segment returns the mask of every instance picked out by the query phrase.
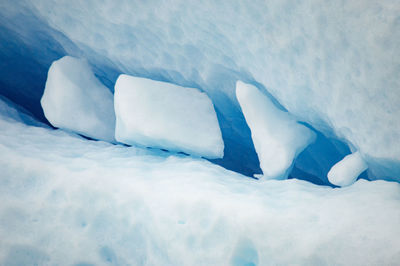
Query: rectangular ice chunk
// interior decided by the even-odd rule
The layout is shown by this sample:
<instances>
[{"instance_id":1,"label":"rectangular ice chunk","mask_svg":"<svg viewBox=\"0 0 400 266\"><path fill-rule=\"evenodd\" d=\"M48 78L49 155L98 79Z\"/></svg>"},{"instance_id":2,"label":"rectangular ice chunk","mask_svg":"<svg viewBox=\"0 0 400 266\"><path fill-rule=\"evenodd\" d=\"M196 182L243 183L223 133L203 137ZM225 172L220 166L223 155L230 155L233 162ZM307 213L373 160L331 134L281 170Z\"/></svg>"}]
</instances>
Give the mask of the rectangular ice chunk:
<instances>
[{"instance_id":1,"label":"rectangular ice chunk","mask_svg":"<svg viewBox=\"0 0 400 266\"><path fill-rule=\"evenodd\" d=\"M94 75L87 61L69 56L66 56L53 62L49 69L46 83L44 93L41 99L41 103L45 116L52 125L56 127L69 130L91 138L114 142L115 115L113 105L113 96L109 89L102 84Z\"/></svg>"},{"instance_id":2,"label":"rectangular ice chunk","mask_svg":"<svg viewBox=\"0 0 400 266\"><path fill-rule=\"evenodd\" d=\"M299 153L306 147L316 139L315 133L306 127L300 124L286 112L278 109L268 97L252 85L238 81L236 85L236 95L248 125L250 129L255 148L260 161L260 166L265 177L269 179L285 179L288 175L294 160Z\"/></svg>"},{"instance_id":3,"label":"rectangular ice chunk","mask_svg":"<svg viewBox=\"0 0 400 266\"><path fill-rule=\"evenodd\" d=\"M125 75L120 75L115 85L115 93L114 97L116 118L116 127L115 136L117 140L123 143L140 145L187 153L192 155L210 158L223 158L224 145L221 132L213 104L207 95L194 88L187 88L169 83Z\"/></svg>"}]
</instances>

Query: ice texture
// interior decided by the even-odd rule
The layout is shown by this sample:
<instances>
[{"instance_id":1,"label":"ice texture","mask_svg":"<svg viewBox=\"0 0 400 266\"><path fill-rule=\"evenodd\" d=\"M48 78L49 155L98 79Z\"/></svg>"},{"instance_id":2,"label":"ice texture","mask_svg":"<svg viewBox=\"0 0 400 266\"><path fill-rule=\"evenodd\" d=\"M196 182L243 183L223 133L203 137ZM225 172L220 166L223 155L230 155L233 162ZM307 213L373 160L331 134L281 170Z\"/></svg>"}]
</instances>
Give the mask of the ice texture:
<instances>
[{"instance_id":1,"label":"ice texture","mask_svg":"<svg viewBox=\"0 0 400 266\"><path fill-rule=\"evenodd\" d=\"M362 157L359 151L355 152L346 156L340 161L334 165L328 173L328 178L331 183L340 186L347 186L353 184L361 173L367 170L368 166Z\"/></svg>"},{"instance_id":2,"label":"ice texture","mask_svg":"<svg viewBox=\"0 0 400 266\"><path fill-rule=\"evenodd\" d=\"M265 177L269 179L283 179L287 178L293 164L295 158L300 153L311 143L316 139L315 133L305 126L300 124L289 114L277 108L272 101L255 86L239 81L236 84L236 95L247 123L250 128L252 137L256 151L259 157L261 168Z\"/></svg>"},{"instance_id":3,"label":"ice texture","mask_svg":"<svg viewBox=\"0 0 400 266\"><path fill-rule=\"evenodd\" d=\"M70 56L66 56L54 62L53 62L49 70L44 92L41 99L41 103L45 116L50 123L55 127L69 130L94 139L103 140L111 142L115 142L114 134L115 128L115 119L113 99L113 95L108 88L103 85L94 75L89 65L85 60L76 58Z\"/></svg>"},{"instance_id":4,"label":"ice texture","mask_svg":"<svg viewBox=\"0 0 400 266\"><path fill-rule=\"evenodd\" d=\"M4 92L33 110L41 89L39 82L43 77L43 70L59 54L68 54L87 58L91 64L97 66L96 73L111 88L119 73L124 73L166 81L188 87L198 87L206 91L215 104L225 142L227 159L224 164L232 166L241 165L241 170L251 172L258 163L254 155L249 131L240 113L235 97L235 83L237 79L254 84L270 93L293 115L306 122L328 137L343 139L346 143L362 153L370 166L369 177L400 180L400 111L399 68L400 24L399 20L400 6L396 1L386 0L341 1L337 0L322 3L317 0L296 1L284 0L260 1L217 1L207 0L202 2L181 0L171 1L128 1L106 0L101 2L60 0L4 1L0 3L0 33L2 37L0 56L10 67L1 72L1 82L4 86ZM20 72L30 80L18 83ZM323 159L330 163L334 158ZM321 156L310 154L311 158ZM30 64L22 64L23 59ZM323 165L323 170L331 165ZM239 160L237 154L243 154Z\"/></svg>"},{"instance_id":5,"label":"ice texture","mask_svg":"<svg viewBox=\"0 0 400 266\"><path fill-rule=\"evenodd\" d=\"M174 155L164 152L86 140L74 134L48 128L28 126L0 115L0 265L270 265L396 265L400 260L400 184L393 182L359 180L350 187L335 189L293 179L281 181L270 180L264 181L250 179L201 159Z\"/></svg>"},{"instance_id":6,"label":"ice texture","mask_svg":"<svg viewBox=\"0 0 400 266\"><path fill-rule=\"evenodd\" d=\"M164 82L126 75L120 75L116 83L114 96L116 120L115 136L118 141L128 144L133 144L176 151L209 158L223 158L224 144L213 104L207 95L194 88L187 88Z\"/></svg>"}]
</instances>

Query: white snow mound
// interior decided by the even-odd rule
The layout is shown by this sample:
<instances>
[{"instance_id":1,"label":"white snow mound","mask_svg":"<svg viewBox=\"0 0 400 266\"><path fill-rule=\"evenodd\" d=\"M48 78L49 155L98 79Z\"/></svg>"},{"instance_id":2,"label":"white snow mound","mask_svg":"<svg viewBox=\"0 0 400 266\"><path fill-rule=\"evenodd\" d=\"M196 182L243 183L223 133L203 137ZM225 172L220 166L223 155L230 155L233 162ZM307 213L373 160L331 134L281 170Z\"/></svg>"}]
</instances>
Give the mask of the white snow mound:
<instances>
[{"instance_id":1,"label":"white snow mound","mask_svg":"<svg viewBox=\"0 0 400 266\"><path fill-rule=\"evenodd\" d=\"M115 138L122 143L152 147L187 153L192 155L210 158L223 158L224 145L216 114L212 103L207 95L193 88L187 88L169 83L125 75L120 75L115 85L115 103L116 123Z\"/></svg>"},{"instance_id":2,"label":"white snow mound","mask_svg":"<svg viewBox=\"0 0 400 266\"><path fill-rule=\"evenodd\" d=\"M299 123L286 112L279 110L269 98L252 85L238 81L236 85L236 95L245 117L247 123L250 128L254 145L260 161L260 166L265 177L269 179L283 179L287 178L294 160L298 154L311 143L315 140L316 136L314 132Z\"/></svg>"},{"instance_id":3,"label":"white snow mound","mask_svg":"<svg viewBox=\"0 0 400 266\"><path fill-rule=\"evenodd\" d=\"M328 179L332 184L340 186L347 186L353 184L361 173L365 171L368 167L368 166L361 156L360 152L358 150L357 152L350 154L345 157L340 161L334 165L328 173Z\"/></svg>"},{"instance_id":4,"label":"white snow mound","mask_svg":"<svg viewBox=\"0 0 400 266\"><path fill-rule=\"evenodd\" d=\"M44 92L41 99L41 103L45 116L52 125L56 127L72 131L91 138L114 142L115 116L113 106L113 95L94 75L89 65L85 60L66 56L53 62L49 70Z\"/></svg>"}]
</instances>

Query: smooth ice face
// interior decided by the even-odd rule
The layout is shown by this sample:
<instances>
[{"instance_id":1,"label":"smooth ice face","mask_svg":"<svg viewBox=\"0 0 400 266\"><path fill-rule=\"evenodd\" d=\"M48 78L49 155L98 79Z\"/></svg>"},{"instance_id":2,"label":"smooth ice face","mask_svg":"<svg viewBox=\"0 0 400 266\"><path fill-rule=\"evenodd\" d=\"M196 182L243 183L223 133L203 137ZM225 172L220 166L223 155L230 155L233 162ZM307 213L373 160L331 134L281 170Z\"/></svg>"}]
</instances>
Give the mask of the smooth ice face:
<instances>
[{"instance_id":1,"label":"smooth ice face","mask_svg":"<svg viewBox=\"0 0 400 266\"><path fill-rule=\"evenodd\" d=\"M75 58L66 56L52 63L49 70L44 93L41 100L41 103L45 116L52 125L56 127L69 130L91 138L113 142L115 142L114 136L115 118L113 103L113 96L109 89L100 83L85 60Z\"/></svg>"},{"instance_id":2,"label":"smooth ice face","mask_svg":"<svg viewBox=\"0 0 400 266\"><path fill-rule=\"evenodd\" d=\"M116 83L114 96L116 120L115 136L118 141L128 144L136 144L149 147L161 148L174 151L181 151L193 155L211 158L223 158L224 145L216 114L212 103L206 94L192 88L186 88L169 83L125 75L120 75Z\"/></svg>"},{"instance_id":3,"label":"smooth ice face","mask_svg":"<svg viewBox=\"0 0 400 266\"><path fill-rule=\"evenodd\" d=\"M346 156L340 161L334 165L328 173L328 178L331 183L340 186L347 186L353 184L361 173L365 171L369 167L363 159L359 151L355 152Z\"/></svg>"},{"instance_id":4,"label":"smooth ice face","mask_svg":"<svg viewBox=\"0 0 400 266\"><path fill-rule=\"evenodd\" d=\"M269 98L258 89L255 86L238 81L236 85L236 95L250 129L255 148L260 160L260 165L264 175L269 179L283 179L287 178L295 157L316 139L315 133L306 127L298 123L286 112L279 110Z\"/></svg>"}]
</instances>

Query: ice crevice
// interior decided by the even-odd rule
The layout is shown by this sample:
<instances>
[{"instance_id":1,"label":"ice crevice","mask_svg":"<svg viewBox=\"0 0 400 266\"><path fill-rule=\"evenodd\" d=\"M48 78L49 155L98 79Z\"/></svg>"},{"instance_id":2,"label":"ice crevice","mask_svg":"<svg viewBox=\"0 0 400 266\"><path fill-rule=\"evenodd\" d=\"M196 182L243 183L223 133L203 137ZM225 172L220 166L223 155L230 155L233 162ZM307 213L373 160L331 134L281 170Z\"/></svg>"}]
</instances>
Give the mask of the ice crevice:
<instances>
[{"instance_id":1,"label":"ice crevice","mask_svg":"<svg viewBox=\"0 0 400 266\"><path fill-rule=\"evenodd\" d=\"M112 142L118 141L122 143L179 152L209 158L223 158L224 143L214 107L207 95L196 89L186 88L169 83L125 75L120 75L115 83L114 96L94 75L89 65L82 59L66 56L50 65L45 89L41 102L46 117L53 126L75 132L87 137ZM250 127L252 141L259 158L264 177L268 179L286 179L290 176L296 178L302 163L296 163L297 156L317 139L315 130L301 124L276 101L264 88L259 89L252 85L236 81L236 98L244 115L246 124ZM319 184L330 184L324 171L318 170L318 162L315 167L310 164L303 166L300 178ZM329 150L324 145L316 160L320 161ZM236 154L237 159L242 161L242 154ZM263 176L256 172L255 177L259 178ZM294 166L298 168L291 174ZM325 137L325 142L330 142ZM320 178L315 179L314 175Z\"/></svg>"}]
</instances>

